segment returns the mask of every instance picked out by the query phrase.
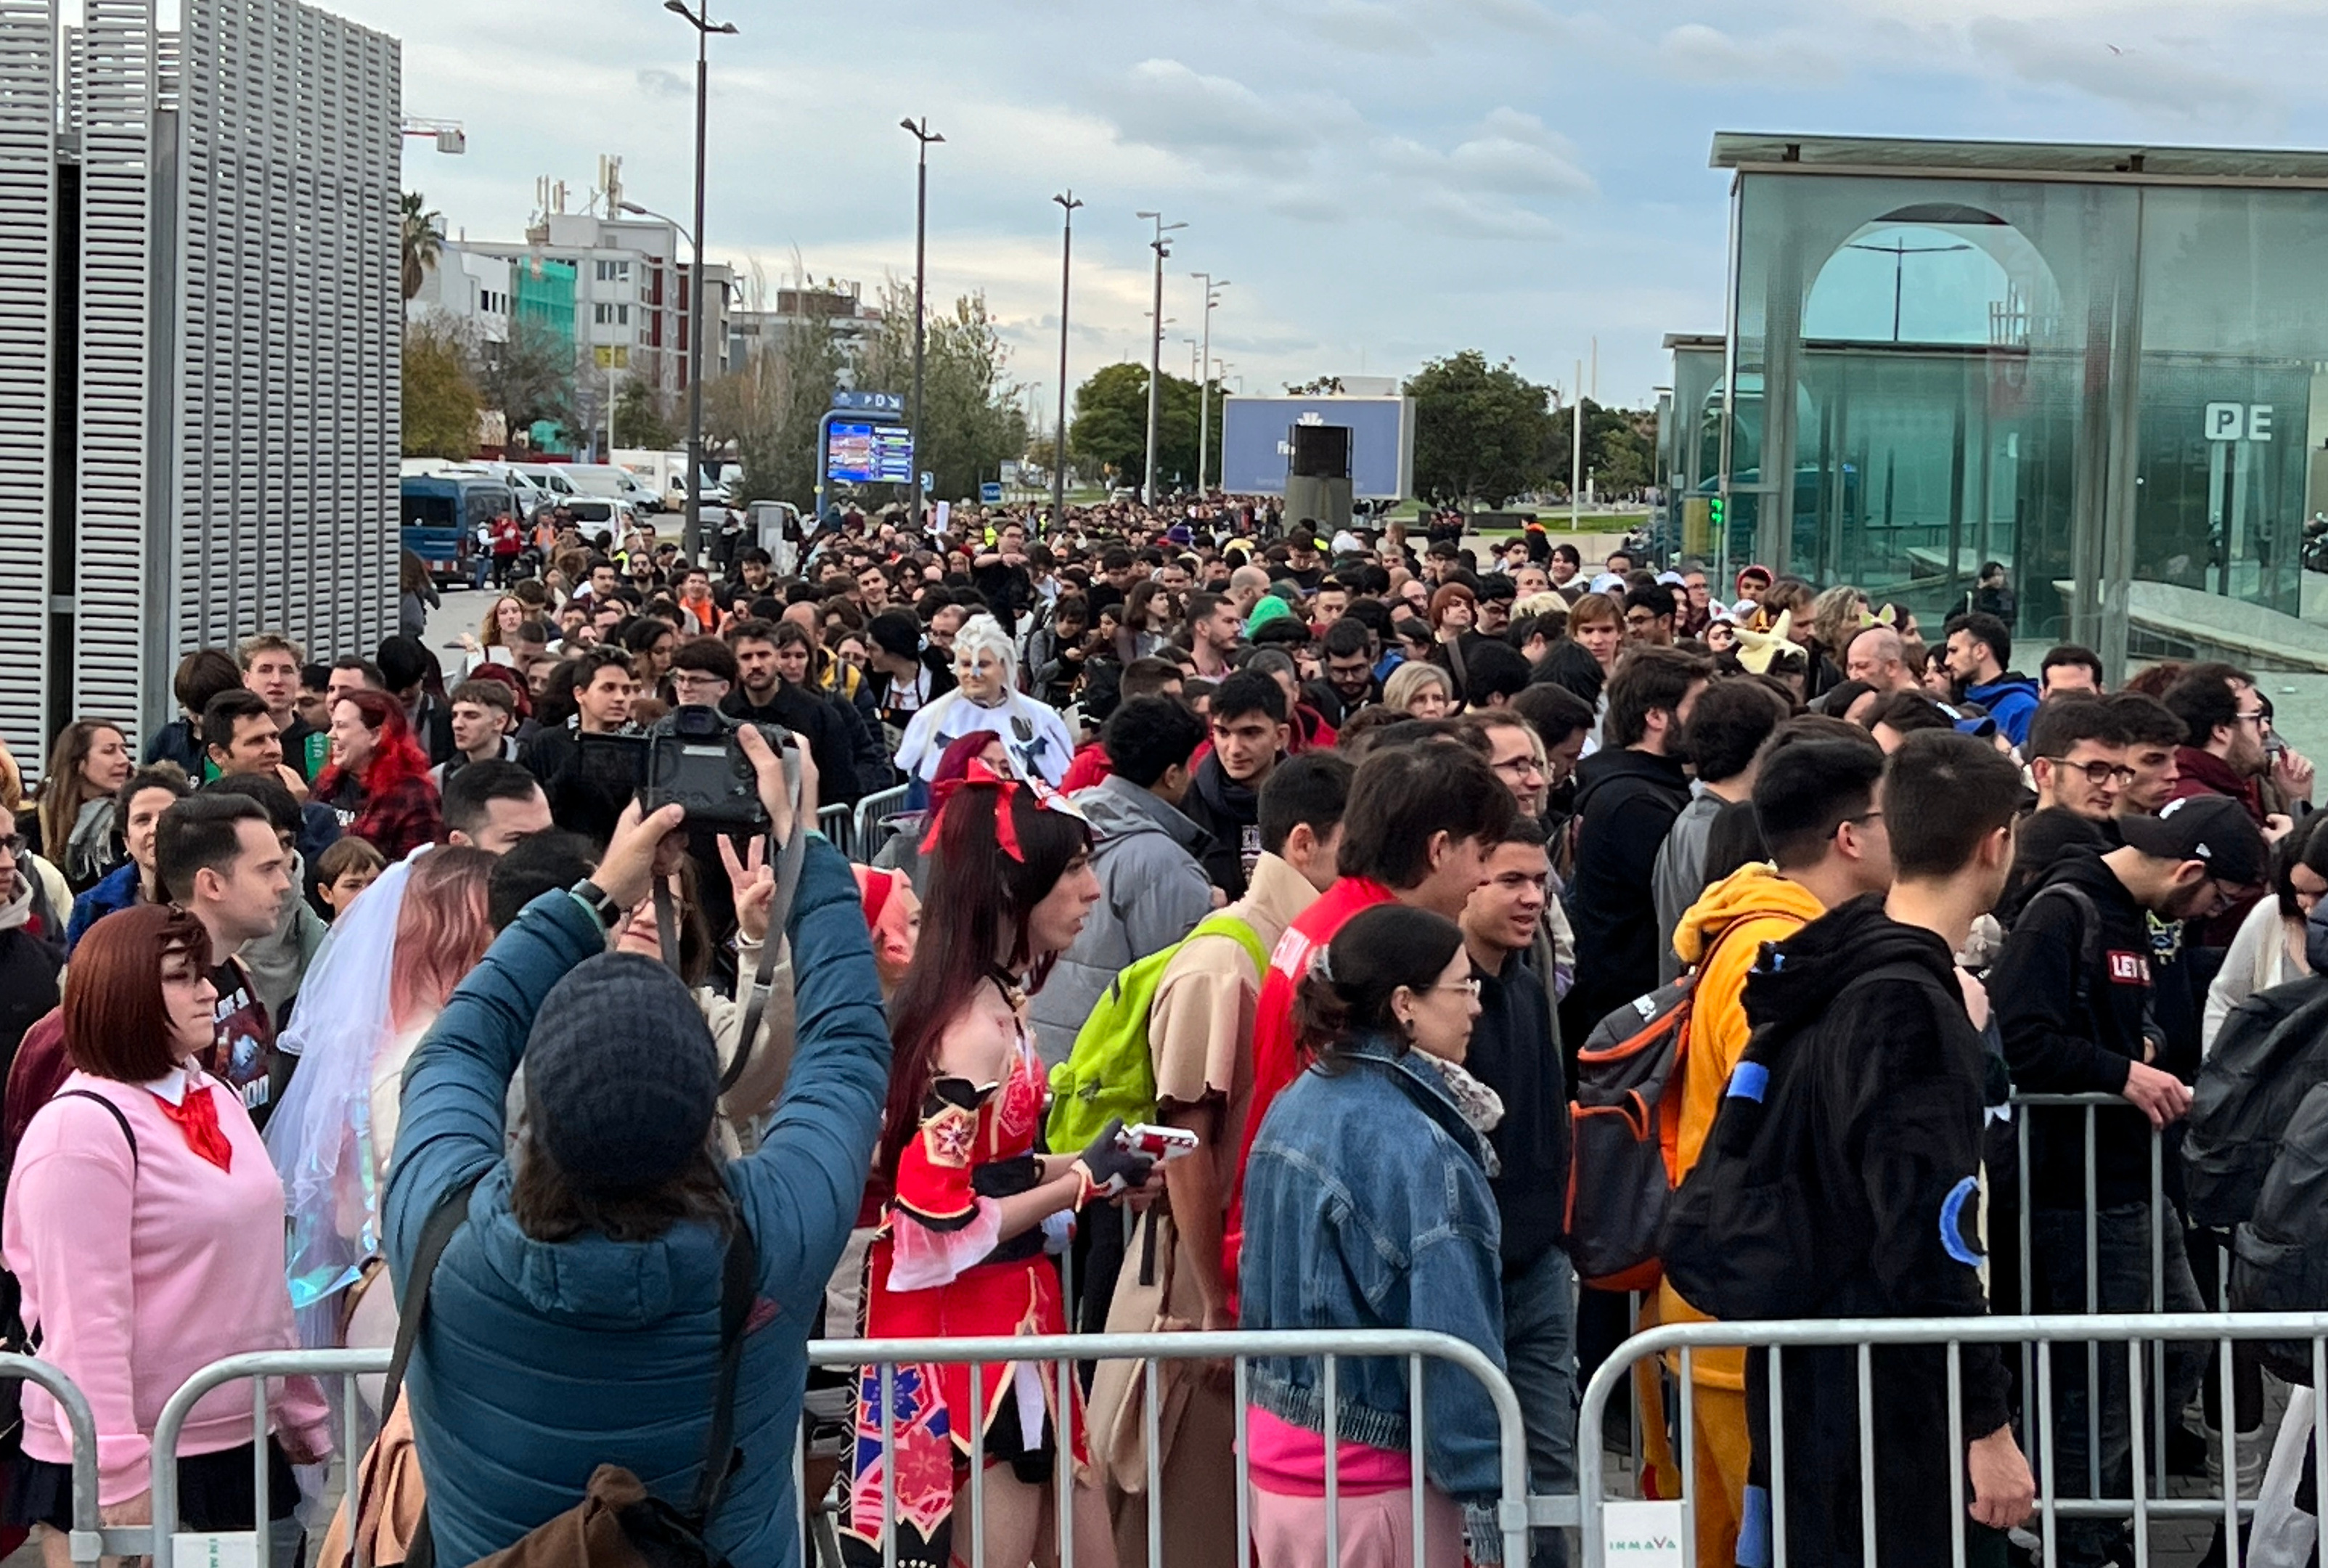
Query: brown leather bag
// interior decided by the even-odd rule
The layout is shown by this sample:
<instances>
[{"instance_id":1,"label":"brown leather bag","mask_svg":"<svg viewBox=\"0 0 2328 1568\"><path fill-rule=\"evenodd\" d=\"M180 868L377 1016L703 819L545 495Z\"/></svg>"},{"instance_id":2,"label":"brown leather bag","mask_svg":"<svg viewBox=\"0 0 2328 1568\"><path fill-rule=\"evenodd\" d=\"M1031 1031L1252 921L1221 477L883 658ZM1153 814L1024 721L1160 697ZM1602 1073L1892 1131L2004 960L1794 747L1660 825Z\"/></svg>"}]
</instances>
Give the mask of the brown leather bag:
<instances>
[{"instance_id":1,"label":"brown leather bag","mask_svg":"<svg viewBox=\"0 0 2328 1568\"><path fill-rule=\"evenodd\" d=\"M691 1506L685 1511L653 1495L637 1477L623 1467L601 1464L591 1475L583 1499L509 1546L481 1559L474 1568L730 1568L702 1538L738 1460L734 1436L735 1392L746 1319L757 1288L756 1251L739 1214L724 1262L721 1305L721 1348L702 1473ZM404 1373L428 1306L428 1285L444 1247L465 1217L474 1181L450 1191L431 1214L419 1238L401 1308L397 1341L382 1400L387 1416L409 1415L397 1405ZM402 1554L400 1568L436 1568L425 1500ZM378 1441L367 1456L368 1480L371 1456L381 1449ZM336 1563L327 1552L321 1563Z\"/></svg>"}]
</instances>

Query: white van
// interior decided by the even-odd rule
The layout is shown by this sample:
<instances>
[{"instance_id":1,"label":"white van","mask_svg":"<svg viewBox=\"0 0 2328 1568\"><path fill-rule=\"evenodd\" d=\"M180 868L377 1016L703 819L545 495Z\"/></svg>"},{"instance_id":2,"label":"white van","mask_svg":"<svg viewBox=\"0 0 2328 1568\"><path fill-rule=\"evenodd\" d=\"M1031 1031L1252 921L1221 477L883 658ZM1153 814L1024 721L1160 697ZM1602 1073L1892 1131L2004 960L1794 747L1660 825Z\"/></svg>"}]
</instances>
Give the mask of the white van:
<instances>
[{"instance_id":1,"label":"white van","mask_svg":"<svg viewBox=\"0 0 2328 1568\"><path fill-rule=\"evenodd\" d=\"M623 501L639 512L661 510L662 502L662 496L628 470L614 464L565 464L555 465L580 493Z\"/></svg>"}]
</instances>

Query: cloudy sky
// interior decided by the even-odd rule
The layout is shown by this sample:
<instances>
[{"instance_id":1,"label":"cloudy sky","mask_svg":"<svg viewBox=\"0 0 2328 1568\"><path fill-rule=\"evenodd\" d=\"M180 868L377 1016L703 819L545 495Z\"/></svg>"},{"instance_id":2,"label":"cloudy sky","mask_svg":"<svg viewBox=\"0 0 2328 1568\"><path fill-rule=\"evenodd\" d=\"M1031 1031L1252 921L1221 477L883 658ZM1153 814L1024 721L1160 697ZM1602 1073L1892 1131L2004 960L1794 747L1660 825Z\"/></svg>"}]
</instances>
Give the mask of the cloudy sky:
<instances>
[{"instance_id":1,"label":"cloudy sky","mask_svg":"<svg viewBox=\"0 0 2328 1568\"><path fill-rule=\"evenodd\" d=\"M1641 404L1667 376L1664 333L1720 330L1728 182L1706 164L1716 129L2268 146L2328 145L2316 84L2328 61L2317 0L892 0L885 5L714 1L742 34L714 42L709 227L711 255L776 277L912 276L914 143L896 121L923 114L948 140L932 153L929 260L934 297L983 288L1014 346L1012 368L1047 409L1057 391L1058 191L1078 196L1070 380L1122 358L1144 358L1150 279L1144 209L1186 222L1166 272L1166 363L1187 372L1202 306L1194 268L1234 280L1214 318L1213 350L1253 391L1324 373L1406 373L1426 359L1471 346L1563 387L1597 335L1603 399ZM403 39L406 112L465 121L465 158L408 144L405 179L471 237L515 237L534 206L537 175L564 179L578 209L605 153L621 155L629 198L676 212L690 199L692 31L650 0L322 0Z\"/></svg>"}]
</instances>

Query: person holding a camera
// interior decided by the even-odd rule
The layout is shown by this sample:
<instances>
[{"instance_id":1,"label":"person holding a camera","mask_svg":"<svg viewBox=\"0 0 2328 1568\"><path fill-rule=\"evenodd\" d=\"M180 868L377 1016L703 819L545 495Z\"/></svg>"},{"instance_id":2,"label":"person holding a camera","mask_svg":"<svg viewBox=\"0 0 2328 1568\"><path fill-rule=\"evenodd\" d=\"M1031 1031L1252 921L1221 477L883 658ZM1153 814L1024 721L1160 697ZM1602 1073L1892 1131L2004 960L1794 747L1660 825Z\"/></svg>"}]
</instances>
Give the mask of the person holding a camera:
<instances>
[{"instance_id":1,"label":"person holding a camera","mask_svg":"<svg viewBox=\"0 0 2328 1568\"><path fill-rule=\"evenodd\" d=\"M730 1161L714 1152L721 1066L701 1012L678 976L649 957L607 950L609 931L644 899L680 851L687 807L627 808L592 877L530 902L455 992L406 1071L399 1141L384 1209L389 1262L407 1313L427 1304L406 1382L438 1562L474 1563L577 1507L600 1465L628 1469L658 1501L681 1504L695 1493L709 1451L729 1272L746 1270L750 1291L733 1386L733 1473L697 1527L710 1555L741 1563L787 1562L796 1548L791 1460L814 1315L793 1306L819 1300L856 1214L878 1127L891 1049L866 923L850 867L814 828L813 784L791 802L778 750L751 725L731 730L727 748L748 765L774 843L807 834L795 897L779 915L797 961L799 1036L784 1097L756 1152ZM465 1216L427 1279L414 1279L424 1229L449 1197ZM514 1153L505 1152L504 1098L522 1056L526 1084Z\"/></svg>"}]
</instances>

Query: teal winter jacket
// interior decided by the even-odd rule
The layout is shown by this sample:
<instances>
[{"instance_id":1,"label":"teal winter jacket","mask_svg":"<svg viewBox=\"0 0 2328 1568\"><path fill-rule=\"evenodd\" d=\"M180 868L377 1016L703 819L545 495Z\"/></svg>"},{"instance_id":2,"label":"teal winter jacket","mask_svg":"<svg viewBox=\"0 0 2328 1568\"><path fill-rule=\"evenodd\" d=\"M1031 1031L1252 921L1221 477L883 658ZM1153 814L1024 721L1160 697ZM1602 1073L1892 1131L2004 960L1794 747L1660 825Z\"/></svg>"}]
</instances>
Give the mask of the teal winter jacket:
<instances>
[{"instance_id":1,"label":"teal winter jacket","mask_svg":"<svg viewBox=\"0 0 2328 1568\"><path fill-rule=\"evenodd\" d=\"M540 1003L563 975L605 946L598 919L563 890L530 903L460 986L406 1069L399 1133L384 1209L389 1262L400 1298L425 1220L446 1192L481 1176L464 1225L440 1259L407 1383L439 1563L465 1564L506 1546L577 1502L600 1463L627 1467L662 1498L687 1507L701 1468L716 1370L724 1243L709 1225L683 1223L652 1242L619 1244L594 1232L559 1243L528 1239L510 1211L513 1169L504 1154L504 1097ZM821 1319L825 1285L847 1239L865 1184L888 1075L890 1044L857 887L844 859L821 837L812 838L788 930L797 979L797 1052L767 1137L755 1153L726 1166L726 1182L756 1246L760 1295L750 1318L737 1392L736 1431L741 1459L707 1535L739 1568L797 1563L792 1449L803 1394L806 1341Z\"/></svg>"}]
</instances>

